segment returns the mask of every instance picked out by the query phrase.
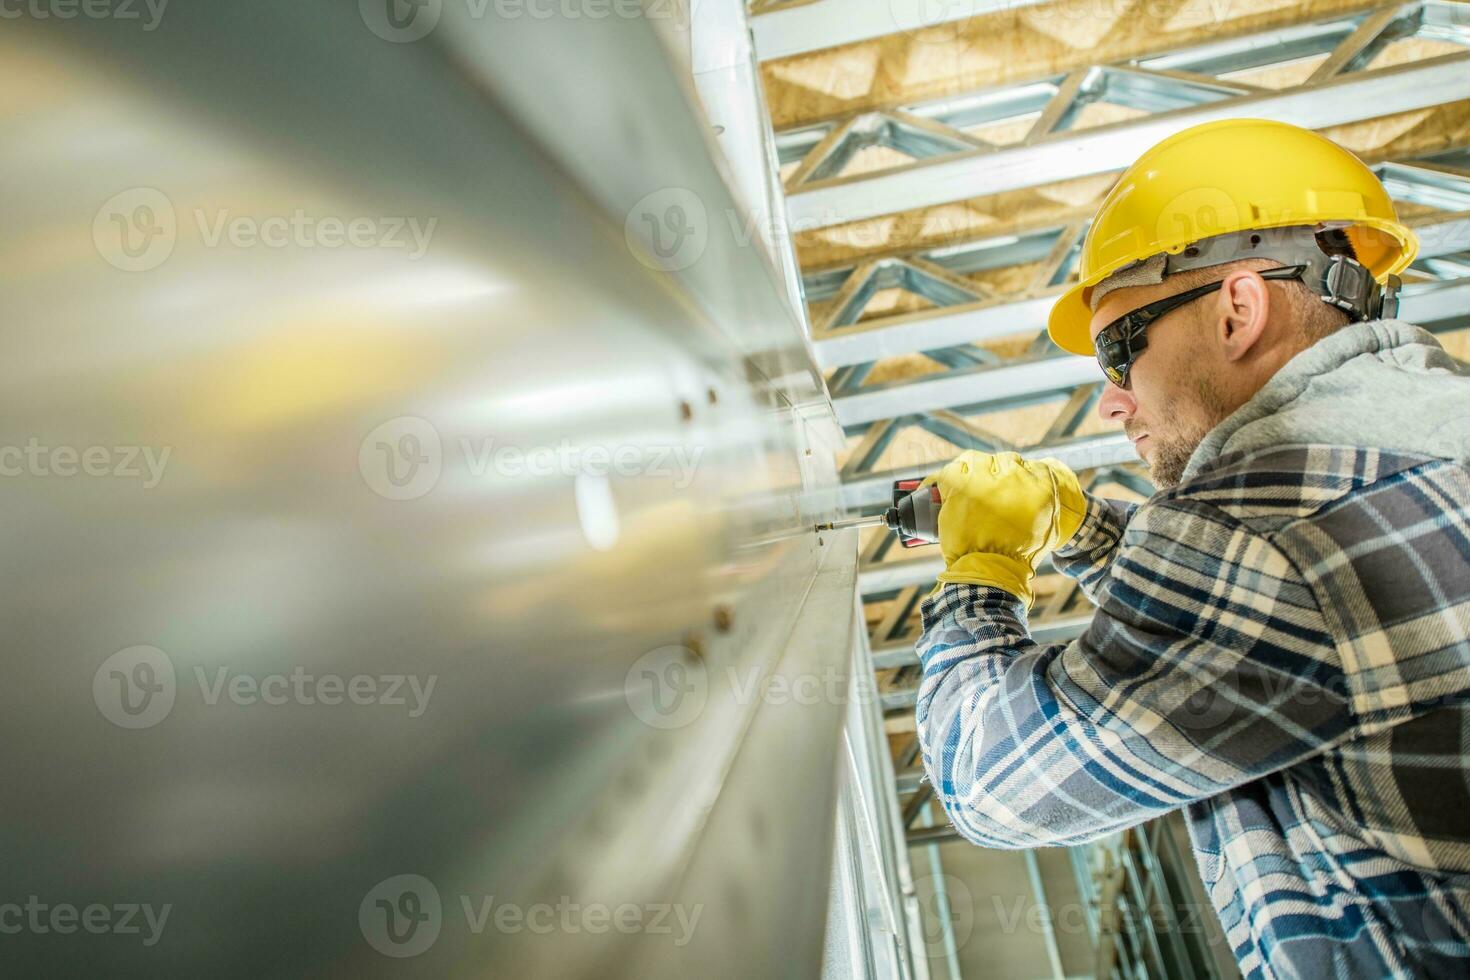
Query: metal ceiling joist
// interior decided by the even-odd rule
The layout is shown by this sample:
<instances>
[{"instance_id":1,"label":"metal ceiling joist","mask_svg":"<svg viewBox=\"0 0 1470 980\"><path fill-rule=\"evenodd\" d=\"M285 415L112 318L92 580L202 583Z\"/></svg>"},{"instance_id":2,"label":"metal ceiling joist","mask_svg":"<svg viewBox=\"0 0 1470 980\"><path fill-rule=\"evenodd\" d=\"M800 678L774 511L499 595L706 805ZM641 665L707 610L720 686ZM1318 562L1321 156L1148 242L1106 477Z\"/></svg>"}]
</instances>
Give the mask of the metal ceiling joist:
<instances>
[{"instance_id":1,"label":"metal ceiling joist","mask_svg":"<svg viewBox=\"0 0 1470 980\"><path fill-rule=\"evenodd\" d=\"M810 182L819 182L839 175L857 153L873 146L885 147L918 160L972 150L994 149L994 145L931 119L898 110L862 114L848 119L828 132L802 157L799 165L783 181L788 195Z\"/></svg>"},{"instance_id":2,"label":"metal ceiling joist","mask_svg":"<svg viewBox=\"0 0 1470 980\"><path fill-rule=\"evenodd\" d=\"M990 233L949 241L941 245L903 246L863 253L862 262L920 257L957 275L965 275L1027 263L1047 260L1058 239L1058 228L1052 225L998 236ZM802 278L803 295L809 304L833 298L841 291L855 266L850 260L805 269ZM1086 227L1079 221L1078 228Z\"/></svg>"},{"instance_id":3,"label":"metal ceiling joist","mask_svg":"<svg viewBox=\"0 0 1470 980\"><path fill-rule=\"evenodd\" d=\"M1149 147L1175 133L1207 121L1244 116L1280 120L1316 130L1470 98L1470 54L1452 54L1406 65L1342 76L1279 93L1243 96L1078 132L1057 133L1031 144L953 154L877 173L808 184L787 199L792 228L812 229L1123 169Z\"/></svg>"},{"instance_id":4,"label":"metal ceiling joist","mask_svg":"<svg viewBox=\"0 0 1470 980\"><path fill-rule=\"evenodd\" d=\"M936 576L945 569L942 555L932 550L920 557L878 564L859 572L859 588L864 597L887 592L926 581L934 581Z\"/></svg>"},{"instance_id":5,"label":"metal ceiling joist","mask_svg":"<svg viewBox=\"0 0 1470 980\"><path fill-rule=\"evenodd\" d=\"M1092 359L1063 354L1045 356L1029 356L994 366L987 365L923 376L917 379L869 386L833 399L839 423L845 426L884 419L899 415L965 406L987 405L1038 392L1063 391L1098 380L1098 367Z\"/></svg>"},{"instance_id":6,"label":"metal ceiling joist","mask_svg":"<svg viewBox=\"0 0 1470 980\"><path fill-rule=\"evenodd\" d=\"M994 366L987 365L920 377L914 380L870 386L834 399L838 420L844 426L907 414L994 403L1035 392L1060 391L1098 381L1098 368L1092 359L1062 354L1046 356L1030 356ZM1452 329L1461 318L1470 317L1470 281L1459 279L1447 282L1408 284L1403 291L1402 317L1429 328Z\"/></svg>"},{"instance_id":7,"label":"metal ceiling joist","mask_svg":"<svg viewBox=\"0 0 1470 980\"><path fill-rule=\"evenodd\" d=\"M941 241L899 242L825 261L804 264L801 289L808 304L836 297L850 277L856 263L886 259L922 259L961 276L1033 262L1043 262L1032 287L1060 284L1071 270L1070 261L1090 218L1089 208L1079 207L1059 215L1049 213L1045 222L1011 227L1001 233L981 227L959 236L947 236ZM1408 148L1401 163L1396 158L1374 161L1374 168L1396 201L1420 204L1450 213L1470 209L1470 168L1455 165L1452 161L1462 155L1470 156L1470 147L1447 150L1421 146ZM1446 214L1429 214L1410 217L1409 222L1424 226L1448 219ZM1463 131L1444 132L1453 143L1467 141ZM1428 148L1432 156L1418 156Z\"/></svg>"},{"instance_id":8,"label":"metal ceiling joist","mask_svg":"<svg viewBox=\"0 0 1470 980\"><path fill-rule=\"evenodd\" d=\"M963 3L939 4L924 0L816 0L810 3L789 6L753 16L751 26L758 56L765 61L863 41L901 32L920 34L926 30L942 29L942 25L983 15L997 10L1018 8L1037 4L1043 0L969 0Z\"/></svg>"},{"instance_id":9,"label":"metal ceiling joist","mask_svg":"<svg viewBox=\"0 0 1470 980\"><path fill-rule=\"evenodd\" d=\"M815 341L818 363L825 368L871 361L921 350L930 350L967 342L978 342L1044 327L1046 317L1060 290L1053 289L1039 295L1018 299L992 300L865 321L859 329L830 336L819 336Z\"/></svg>"},{"instance_id":10,"label":"metal ceiling joist","mask_svg":"<svg viewBox=\"0 0 1470 980\"><path fill-rule=\"evenodd\" d=\"M1314 71L1308 82L1318 82L1365 67L1383 46L1396 36L1400 36L1410 30L1416 5L1412 4L1397 8L1388 7L1372 12L1362 20L1352 34L1341 42L1328 57ZM1406 30L1390 31L1390 26L1396 23L1404 23Z\"/></svg>"},{"instance_id":11,"label":"metal ceiling joist","mask_svg":"<svg viewBox=\"0 0 1470 980\"><path fill-rule=\"evenodd\" d=\"M1278 27L1263 35L1246 35L1184 47L1164 53L1137 58L1138 65L1155 70L1186 70L1210 76L1307 58L1336 50L1359 29L1365 17L1336 17Z\"/></svg>"},{"instance_id":12,"label":"metal ceiling joist","mask_svg":"<svg viewBox=\"0 0 1470 980\"><path fill-rule=\"evenodd\" d=\"M814 340L818 361L825 368L876 361L882 358L1044 329L1048 312L1062 287L1052 286L1029 295L981 301L867 320L842 329L815 333ZM1470 212L1470 206L1470 182L1450 171L1432 167L1385 163L1378 171L1395 198ZM1456 213L1448 215L1433 215L1408 221L1421 239L1420 259L1451 255L1470 249L1470 213Z\"/></svg>"},{"instance_id":13,"label":"metal ceiling joist","mask_svg":"<svg viewBox=\"0 0 1470 980\"><path fill-rule=\"evenodd\" d=\"M866 263L856 269L847 277L830 308L812 330L818 335L855 323L867 304L878 291L893 288L901 289L943 307L979 301L990 294L984 285L966 279L939 265L916 257L905 259L882 259Z\"/></svg>"},{"instance_id":14,"label":"metal ceiling joist","mask_svg":"<svg viewBox=\"0 0 1470 980\"><path fill-rule=\"evenodd\" d=\"M783 182L787 194L798 193L803 186L837 179L858 152L873 146L884 146L918 161L975 150L992 151L999 147L966 131L962 126L976 124L975 114L944 103L934 103L908 111L900 109L867 112L848 118L835 126L806 128L782 143L784 162L800 161ZM1136 66L1092 66L1023 86L1020 98L989 107L984 121L1028 114L1044 86L1051 92L1021 143L1031 145L1054 133L1069 130L1089 103L1104 102L1152 114L1192 107L1261 91L1251 86L1175 71L1157 71Z\"/></svg>"}]
</instances>

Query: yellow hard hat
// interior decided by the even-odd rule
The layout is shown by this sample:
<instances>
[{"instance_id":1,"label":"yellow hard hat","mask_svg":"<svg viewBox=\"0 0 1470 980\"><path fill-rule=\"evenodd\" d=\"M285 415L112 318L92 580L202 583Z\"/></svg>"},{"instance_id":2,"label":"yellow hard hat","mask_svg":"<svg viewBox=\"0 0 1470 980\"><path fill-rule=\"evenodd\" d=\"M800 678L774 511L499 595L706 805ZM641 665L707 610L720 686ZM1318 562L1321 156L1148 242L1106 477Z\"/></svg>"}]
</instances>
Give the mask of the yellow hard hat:
<instances>
[{"instance_id":1,"label":"yellow hard hat","mask_svg":"<svg viewBox=\"0 0 1470 980\"><path fill-rule=\"evenodd\" d=\"M1123 267L1161 253L1177 254L1198 240L1239 231L1343 222L1358 261L1381 283L1409 266L1418 250L1417 237L1399 221L1388 193L1372 171L1355 155L1318 133L1285 123L1255 119L1230 119L1201 124L1179 132L1152 147L1121 175L1100 206L1080 250L1078 282L1061 295L1049 314L1048 332L1054 343L1071 353L1093 355L1090 333L1092 287Z\"/></svg>"}]
</instances>

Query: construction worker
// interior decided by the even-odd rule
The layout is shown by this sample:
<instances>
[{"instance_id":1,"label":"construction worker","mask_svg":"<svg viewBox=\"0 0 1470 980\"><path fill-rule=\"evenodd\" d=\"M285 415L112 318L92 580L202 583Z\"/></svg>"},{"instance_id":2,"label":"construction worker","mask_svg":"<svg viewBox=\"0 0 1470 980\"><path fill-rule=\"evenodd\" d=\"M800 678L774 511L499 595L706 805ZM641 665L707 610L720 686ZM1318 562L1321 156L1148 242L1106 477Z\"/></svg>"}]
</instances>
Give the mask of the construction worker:
<instances>
[{"instance_id":1,"label":"construction worker","mask_svg":"<svg viewBox=\"0 0 1470 980\"><path fill-rule=\"evenodd\" d=\"M955 829L978 845L1008 848L1079 844L1183 807L1202 877L1246 977L1465 976L1470 933L1470 377L1427 331L1394 318L1397 280L1418 249L1375 175L1350 153L1314 132L1271 121L1229 120L1192 127L1157 144L1124 173L1101 205L1082 248L1079 280L1054 305L1048 332L1062 349L1096 356L1108 381L1098 409L1131 437L1160 491L1139 506L1089 495L1060 462L968 451L930 478L941 488L940 537L946 568L924 605L917 725L927 771ZM1098 606L1086 634L1070 644L1039 645L1027 634L1034 568L1046 553Z\"/></svg>"}]
</instances>

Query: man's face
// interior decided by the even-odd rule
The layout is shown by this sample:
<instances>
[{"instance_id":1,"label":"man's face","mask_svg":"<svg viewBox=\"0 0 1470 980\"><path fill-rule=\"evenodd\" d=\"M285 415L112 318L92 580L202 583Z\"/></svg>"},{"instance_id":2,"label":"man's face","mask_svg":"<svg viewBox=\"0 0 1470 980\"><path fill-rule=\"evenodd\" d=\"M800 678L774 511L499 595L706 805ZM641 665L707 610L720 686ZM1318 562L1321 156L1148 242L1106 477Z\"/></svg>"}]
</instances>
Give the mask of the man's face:
<instances>
[{"instance_id":1,"label":"man's face","mask_svg":"<svg viewBox=\"0 0 1470 980\"><path fill-rule=\"evenodd\" d=\"M1105 420L1120 421L1140 456L1149 466L1154 483L1162 489L1177 485L1190 456L1209 431L1229 414L1215 380L1221 367L1199 312L1209 308L1213 294L1165 314L1147 329L1147 347L1134 362L1129 373L1130 389L1126 391L1106 381L1097 411ZM1167 282L1155 285L1127 287L1112 291L1103 298L1089 325L1092 337L1117 318L1148 303L1182 291L1179 286Z\"/></svg>"}]
</instances>

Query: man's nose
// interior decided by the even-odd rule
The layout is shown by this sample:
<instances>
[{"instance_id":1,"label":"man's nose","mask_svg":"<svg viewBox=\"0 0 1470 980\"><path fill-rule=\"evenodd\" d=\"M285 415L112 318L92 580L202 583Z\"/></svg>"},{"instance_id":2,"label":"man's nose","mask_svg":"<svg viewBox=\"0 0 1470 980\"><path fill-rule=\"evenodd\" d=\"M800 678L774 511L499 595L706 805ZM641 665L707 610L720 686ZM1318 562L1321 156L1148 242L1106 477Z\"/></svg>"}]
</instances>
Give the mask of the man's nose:
<instances>
[{"instance_id":1,"label":"man's nose","mask_svg":"<svg viewBox=\"0 0 1470 980\"><path fill-rule=\"evenodd\" d=\"M1098 413L1105 421L1127 421L1134 416L1136 409L1136 401L1130 392L1123 389L1109 381L1103 381L1104 389L1098 404Z\"/></svg>"}]
</instances>

